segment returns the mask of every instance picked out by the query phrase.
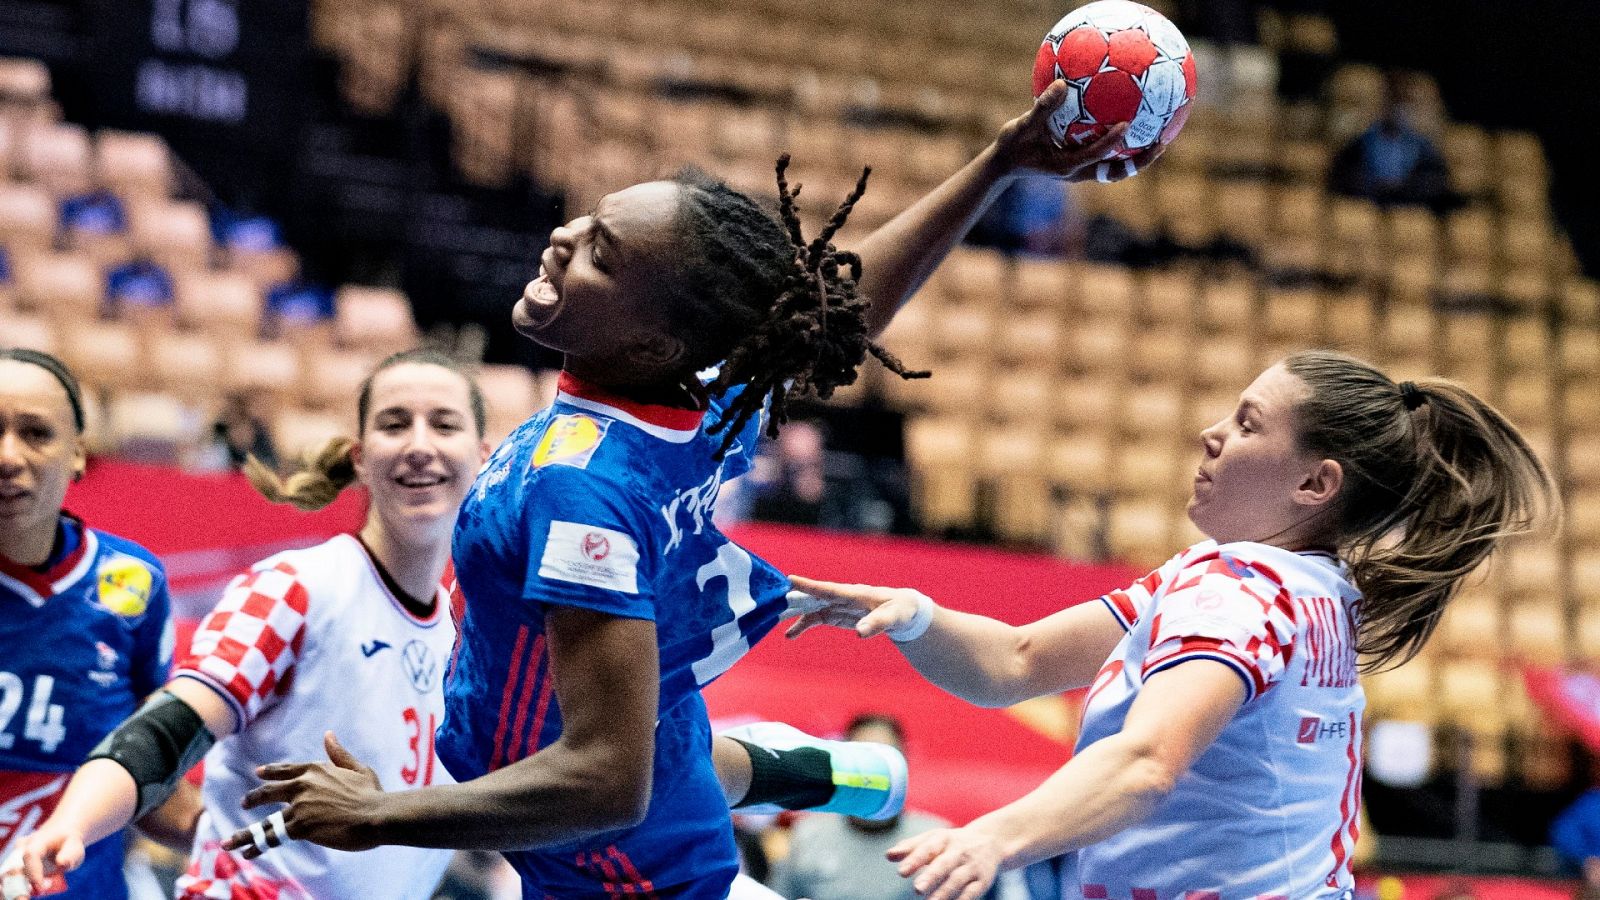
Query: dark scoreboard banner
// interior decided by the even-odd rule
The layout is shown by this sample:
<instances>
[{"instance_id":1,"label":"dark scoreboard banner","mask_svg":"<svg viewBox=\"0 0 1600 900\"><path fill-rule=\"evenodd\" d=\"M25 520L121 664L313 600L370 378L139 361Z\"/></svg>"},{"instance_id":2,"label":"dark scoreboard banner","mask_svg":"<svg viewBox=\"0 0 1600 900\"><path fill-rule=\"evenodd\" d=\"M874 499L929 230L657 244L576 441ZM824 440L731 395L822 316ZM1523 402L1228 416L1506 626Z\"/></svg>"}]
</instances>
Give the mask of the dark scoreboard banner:
<instances>
[{"instance_id":1,"label":"dark scoreboard banner","mask_svg":"<svg viewBox=\"0 0 1600 900\"><path fill-rule=\"evenodd\" d=\"M308 105L308 0L89 0L87 10L84 63L97 120L105 126L162 133L180 155L226 195L230 187L258 196L250 166L262 173L279 171L292 157Z\"/></svg>"}]
</instances>

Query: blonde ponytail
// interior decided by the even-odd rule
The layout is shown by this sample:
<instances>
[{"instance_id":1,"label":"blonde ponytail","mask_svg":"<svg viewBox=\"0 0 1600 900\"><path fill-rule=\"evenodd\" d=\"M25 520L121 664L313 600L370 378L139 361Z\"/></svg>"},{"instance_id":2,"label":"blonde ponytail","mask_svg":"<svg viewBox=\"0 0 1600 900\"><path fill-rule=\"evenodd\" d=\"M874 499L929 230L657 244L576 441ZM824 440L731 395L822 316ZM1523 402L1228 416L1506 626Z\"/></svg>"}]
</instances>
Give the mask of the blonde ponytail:
<instances>
[{"instance_id":1,"label":"blonde ponytail","mask_svg":"<svg viewBox=\"0 0 1600 900\"><path fill-rule=\"evenodd\" d=\"M356 478L352 452L356 442L350 438L339 437L328 440L321 448L304 453L299 469L284 479L252 455L245 460L243 471L255 489L271 502L288 503L303 511L317 511L331 504L342 490L354 482Z\"/></svg>"}]
</instances>

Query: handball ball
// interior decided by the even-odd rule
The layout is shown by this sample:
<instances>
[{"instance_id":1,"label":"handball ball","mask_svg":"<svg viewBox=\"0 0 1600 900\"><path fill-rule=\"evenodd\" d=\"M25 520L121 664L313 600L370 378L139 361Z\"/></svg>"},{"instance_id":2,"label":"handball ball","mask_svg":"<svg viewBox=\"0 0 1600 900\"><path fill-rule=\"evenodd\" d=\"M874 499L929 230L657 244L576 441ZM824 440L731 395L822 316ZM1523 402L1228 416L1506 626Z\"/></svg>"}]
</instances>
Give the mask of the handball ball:
<instances>
[{"instance_id":1,"label":"handball ball","mask_svg":"<svg viewBox=\"0 0 1600 900\"><path fill-rule=\"evenodd\" d=\"M1077 145L1092 143L1117 123L1130 123L1115 158L1127 158L1155 145L1170 143L1182 128L1198 89L1194 58L1181 31L1159 12L1128 0L1097 0L1069 13L1050 30L1039 49L1033 72L1033 91L1035 98L1057 79L1066 80L1068 92L1066 100L1048 121L1056 140Z\"/></svg>"}]
</instances>

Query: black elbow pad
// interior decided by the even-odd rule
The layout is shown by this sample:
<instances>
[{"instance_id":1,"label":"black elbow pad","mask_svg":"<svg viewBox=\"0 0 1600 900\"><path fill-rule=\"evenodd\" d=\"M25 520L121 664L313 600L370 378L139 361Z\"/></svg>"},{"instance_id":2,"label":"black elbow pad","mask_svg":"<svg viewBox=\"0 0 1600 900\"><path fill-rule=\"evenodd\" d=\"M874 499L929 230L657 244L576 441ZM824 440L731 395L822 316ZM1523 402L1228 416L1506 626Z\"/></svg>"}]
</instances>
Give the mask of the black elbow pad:
<instances>
[{"instance_id":1,"label":"black elbow pad","mask_svg":"<svg viewBox=\"0 0 1600 900\"><path fill-rule=\"evenodd\" d=\"M137 784L138 800L135 821L162 804L175 790L179 779L200 760L216 741L197 711L183 700L164 689L154 693L136 713L102 740L87 759L109 758L127 770Z\"/></svg>"}]
</instances>

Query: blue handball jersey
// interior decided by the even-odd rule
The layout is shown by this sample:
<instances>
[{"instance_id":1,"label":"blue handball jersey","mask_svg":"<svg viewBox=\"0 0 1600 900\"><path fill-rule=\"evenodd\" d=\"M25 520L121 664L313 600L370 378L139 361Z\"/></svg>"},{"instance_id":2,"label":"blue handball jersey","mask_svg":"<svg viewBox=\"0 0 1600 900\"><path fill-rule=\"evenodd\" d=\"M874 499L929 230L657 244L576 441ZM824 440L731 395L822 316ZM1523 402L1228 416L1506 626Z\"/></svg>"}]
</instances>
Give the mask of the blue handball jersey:
<instances>
[{"instance_id":1,"label":"blue handball jersey","mask_svg":"<svg viewBox=\"0 0 1600 900\"><path fill-rule=\"evenodd\" d=\"M437 736L437 754L457 780L473 779L533 754L561 736L561 711L552 693L543 623L551 606L578 607L656 623L661 682L651 805L642 824L565 846L505 854L524 879L524 896L536 898L684 897L723 900L738 865L725 799L711 763L711 732L700 688L727 670L778 622L788 584L781 572L729 541L711 521L720 484L748 470L762 424L754 416L721 462L714 457L723 435L706 434L732 398L731 391L702 413L633 404L563 374L556 402L515 431L492 455L461 509L453 551L463 608L457 654L446 688L446 714Z\"/></svg>"},{"instance_id":2,"label":"blue handball jersey","mask_svg":"<svg viewBox=\"0 0 1600 900\"><path fill-rule=\"evenodd\" d=\"M132 542L89 528L64 515L61 520L63 553L43 570L20 566L0 557L0 632L0 857L6 855L53 810L70 776L100 740L133 713L144 697L167 682L173 646L173 632L165 573L153 554ZM123 839L120 833L89 846L83 866L67 875L67 898L121 898L127 895L122 873Z\"/></svg>"}]
</instances>

